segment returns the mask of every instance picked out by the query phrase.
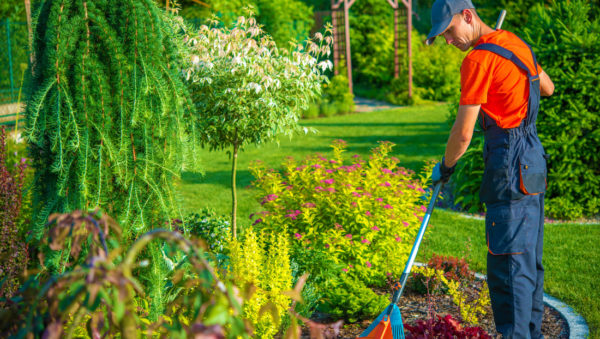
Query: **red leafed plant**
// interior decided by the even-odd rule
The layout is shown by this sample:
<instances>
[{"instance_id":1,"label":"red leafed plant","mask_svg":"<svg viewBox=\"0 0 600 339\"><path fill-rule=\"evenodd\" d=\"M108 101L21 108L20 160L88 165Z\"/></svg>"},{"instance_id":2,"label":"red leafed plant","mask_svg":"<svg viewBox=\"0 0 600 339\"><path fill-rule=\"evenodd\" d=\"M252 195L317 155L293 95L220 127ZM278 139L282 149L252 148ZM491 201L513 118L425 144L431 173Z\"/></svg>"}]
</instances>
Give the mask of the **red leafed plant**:
<instances>
[{"instance_id":1,"label":"red leafed plant","mask_svg":"<svg viewBox=\"0 0 600 339\"><path fill-rule=\"evenodd\" d=\"M426 320L417 320L415 326L405 324L404 327L407 331L406 336L407 339L425 339L430 338L453 339L472 338L491 339L491 338L486 331L479 327L462 327L459 321L453 318L449 314L444 317L437 315Z\"/></svg>"},{"instance_id":2,"label":"red leafed plant","mask_svg":"<svg viewBox=\"0 0 600 339\"><path fill-rule=\"evenodd\" d=\"M434 254L428 263L428 266L437 270L442 270L445 272L444 276L448 279L459 281L465 278L471 278L472 273L469 269L469 267L465 259L449 256L445 256Z\"/></svg>"},{"instance_id":3,"label":"red leafed plant","mask_svg":"<svg viewBox=\"0 0 600 339\"><path fill-rule=\"evenodd\" d=\"M22 189L25 176L25 170L27 166L24 159L20 162L15 164L14 170L9 170L9 165L7 164L6 135L3 127L0 131L0 298L12 296L16 289L19 283L19 279L26 267L28 258L27 247L21 240L18 233L17 222L21 211Z\"/></svg>"}]
</instances>

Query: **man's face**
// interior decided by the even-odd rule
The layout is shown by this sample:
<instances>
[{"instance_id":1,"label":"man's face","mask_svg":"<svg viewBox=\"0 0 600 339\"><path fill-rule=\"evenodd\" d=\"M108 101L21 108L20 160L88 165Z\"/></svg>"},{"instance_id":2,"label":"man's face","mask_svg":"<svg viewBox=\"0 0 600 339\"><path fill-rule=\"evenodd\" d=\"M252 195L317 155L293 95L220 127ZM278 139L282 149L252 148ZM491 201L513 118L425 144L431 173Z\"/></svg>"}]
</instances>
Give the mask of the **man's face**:
<instances>
[{"instance_id":1,"label":"man's face","mask_svg":"<svg viewBox=\"0 0 600 339\"><path fill-rule=\"evenodd\" d=\"M452 44L453 45L462 51L467 51L471 47L472 41L473 29L471 23L473 22L472 18L472 14L466 9L462 14L458 14L454 16L449 26L442 34L448 44Z\"/></svg>"}]
</instances>

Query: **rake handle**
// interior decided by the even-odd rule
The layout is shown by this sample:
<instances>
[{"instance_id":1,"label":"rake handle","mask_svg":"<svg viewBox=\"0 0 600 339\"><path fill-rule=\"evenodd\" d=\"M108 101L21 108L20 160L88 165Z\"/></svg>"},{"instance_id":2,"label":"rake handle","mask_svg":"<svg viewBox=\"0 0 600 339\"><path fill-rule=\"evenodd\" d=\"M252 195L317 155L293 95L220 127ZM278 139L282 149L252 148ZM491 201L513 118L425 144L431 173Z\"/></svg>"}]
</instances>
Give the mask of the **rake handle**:
<instances>
[{"instance_id":1,"label":"rake handle","mask_svg":"<svg viewBox=\"0 0 600 339\"><path fill-rule=\"evenodd\" d=\"M423 218L417 237L413 246L404 270L400 278L400 287L394 293L392 299L392 303L395 304L398 302L404 290L406 282L410 273L419 248L430 219L430 217L434 208L435 202L438 196L442 186L442 182L440 181L435 185L431 199L425 215Z\"/></svg>"}]
</instances>

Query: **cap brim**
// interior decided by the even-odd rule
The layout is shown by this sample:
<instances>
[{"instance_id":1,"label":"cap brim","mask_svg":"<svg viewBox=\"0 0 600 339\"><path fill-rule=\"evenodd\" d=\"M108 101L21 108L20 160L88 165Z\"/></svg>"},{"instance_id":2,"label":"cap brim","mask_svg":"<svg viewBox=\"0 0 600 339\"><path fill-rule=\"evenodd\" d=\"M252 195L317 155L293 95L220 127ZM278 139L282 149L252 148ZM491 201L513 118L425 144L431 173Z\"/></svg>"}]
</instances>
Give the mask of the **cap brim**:
<instances>
[{"instance_id":1,"label":"cap brim","mask_svg":"<svg viewBox=\"0 0 600 339\"><path fill-rule=\"evenodd\" d=\"M439 23L432 28L428 36L426 41L425 41L427 45L431 45L434 41L437 36L441 34L447 29L450 24L452 20L452 16L450 18Z\"/></svg>"}]
</instances>

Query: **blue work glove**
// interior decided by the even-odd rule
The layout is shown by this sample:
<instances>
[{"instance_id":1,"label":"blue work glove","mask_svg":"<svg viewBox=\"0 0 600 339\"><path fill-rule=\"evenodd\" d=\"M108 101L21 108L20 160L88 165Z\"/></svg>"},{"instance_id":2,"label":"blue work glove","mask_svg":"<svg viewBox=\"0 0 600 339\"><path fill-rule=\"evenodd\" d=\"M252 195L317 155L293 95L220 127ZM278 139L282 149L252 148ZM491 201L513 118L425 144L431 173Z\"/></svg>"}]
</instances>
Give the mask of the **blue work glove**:
<instances>
[{"instance_id":1,"label":"blue work glove","mask_svg":"<svg viewBox=\"0 0 600 339\"><path fill-rule=\"evenodd\" d=\"M445 158L443 157L441 162L437 163L433 169L432 172L431 177L434 184L436 184L441 181L444 184L448 182L450 177L453 173L456 165L451 167L449 167L445 166L444 161L445 163Z\"/></svg>"}]
</instances>

